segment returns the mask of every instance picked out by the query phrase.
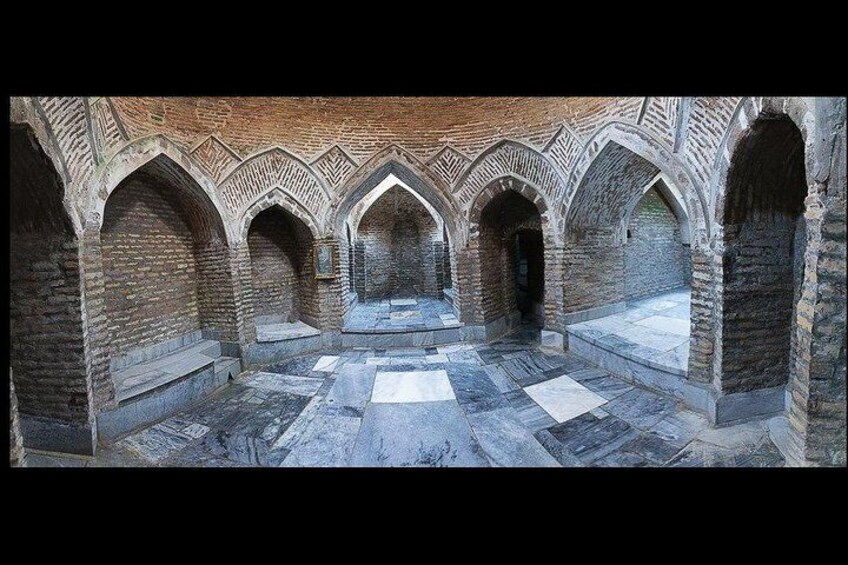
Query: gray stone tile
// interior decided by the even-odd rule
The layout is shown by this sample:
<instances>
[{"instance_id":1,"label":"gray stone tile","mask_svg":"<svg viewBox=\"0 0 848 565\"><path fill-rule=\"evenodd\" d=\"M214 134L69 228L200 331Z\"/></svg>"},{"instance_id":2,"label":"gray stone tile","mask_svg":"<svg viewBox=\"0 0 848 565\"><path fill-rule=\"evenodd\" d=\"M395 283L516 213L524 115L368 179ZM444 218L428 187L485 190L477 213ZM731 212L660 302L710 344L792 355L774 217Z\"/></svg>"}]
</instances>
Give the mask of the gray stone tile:
<instances>
[{"instance_id":1,"label":"gray stone tile","mask_svg":"<svg viewBox=\"0 0 848 565\"><path fill-rule=\"evenodd\" d=\"M290 452L283 462L284 467L336 467L345 466L349 464L354 445L361 422L361 418L355 418L318 414L312 420L291 448Z\"/></svg>"},{"instance_id":2,"label":"gray stone tile","mask_svg":"<svg viewBox=\"0 0 848 565\"><path fill-rule=\"evenodd\" d=\"M252 436L227 430L214 430L203 438L201 448L203 452L215 457L251 466L278 466L288 454L287 450L273 448L271 442L261 437Z\"/></svg>"},{"instance_id":3,"label":"gray stone tile","mask_svg":"<svg viewBox=\"0 0 848 565\"><path fill-rule=\"evenodd\" d=\"M598 459L594 462L593 467L651 467L656 465L653 462L635 453L622 451L614 451L603 457Z\"/></svg>"},{"instance_id":4,"label":"gray stone tile","mask_svg":"<svg viewBox=\"0 0 848 565\"><path fill-rule=\"evenodd\" d=\"M512 407L518 414L522 422L529 430L533 432L553 426L557 423L555 419L537 404L527 393L522 390L518 390L504 394L504 396Z\"/></svg>"},{"instance_id":5,"label":"gray stone tile","mask_svg":"<svg viewBox=\"0 0 848 565\"><path fill-rule=\"evenodd\" d=\"M604 410L641 430L647 430L669 415L676 411L677 407L676 401L639 388L634 389L611 400L604 406Z\"/></svg>"},{"instance_id":6,"label":"gray stone tile","mask_svg":"<svg viewBox=\"0 0 848 565\"><path fill-rule=\"evenodd\" d=\"M700 431L709 427L709 422L705 417L688 410L683 409L675 412L666 417L653 426L648 429L649 433L655 435L661 439L681 448L690 442Z\"/></svg>"},{"instance_id":7,"label":"gray stone tile","mask_svg":"<svg viewBox=\"0 0 848 565\"><path fill-rule=\"evenodd\" d=\"M194 438L171 429L160 424L157 424L125 438L119 441L116 446L122 449L128 449L147 461L155 464L168 457L177 451L186 447Z\"/></svg>"},{"instance_id":8,"label":"gray stone tile","mask_svg":"<svg viewBox=\"0 0 848 565\"><path fill-rule=\"evenodd\" d=\"M491 406L499 405L502 400L501 393L497 386L490 380L486 371L481 367L465 364L449 364L447 368L447 374L459 405L475 405L465 409L469 411L474 411Z\"/></svg>"},{"instance_id":9,"label":"gray stone tile","mask_svg":"<svg viewBox=\"0 0 848 565\"><path fill-rule=\"evenodd\" d=\"M521 422L515 410L510 407L503 407L495 410L470 414L467 417L476 438L493 466L502 467L555 467L560 466L556 459L549 454L536 440Z\"/></svg>"},{"instance_id":10,"label":"gray stone tile","mask_svg":"<svg viewBox=\"0 0 848 565\"><path fill-rule=\"evenodd\" d=\"M585 467L584 463L566 447L560 442L546 429L535 432L534 436L537 440L551 455L562 467Z\"/></svg>"},{"instance_id":11,"label":"gray stone tile","mask_svg":"<svg viewBox=\"0 0 848 565\"><path fill-rule=\"evenodd\" d=\"M621 395L634 389L633 386L613 376L604 376L604 377L580 381L585 387L607 400L611 400Z\"/></svg>"},{"instance_id":12,"label":"gray stone tile","mask_svg":"<svg viewBox=\"0 0 848 565\"><path fill-rule=\"evenodd\" d=\"M346 365L339 370L336 380L326 397L325 402L330 405L356 407L363 411L371 395L377 366L358 366Z\"/></svg>"},{"instance_id":13,"label":"gray stone tile","mask_svg":"<svg viewBox=\"0 0 848 565\"><path fill-rule=\"evenodd\" d=\"M511 391L520 390L520 388L511 377L507 375L503 369L497 366L485 366L484 368L489 378L495 385L502 394Z\"/></svg>"},{"instance_id":14,"label":"gray stone tile","mask_svg":"<svg viewBox=\"0 0 848 565\"><path fill-rule=\"evenodd\" d=\"M352 466L423 466L427 467L460 466L488 466L488 463L456 401L444 401L409 404L370 404L366 409L351 461Z\"/></svg>"},{"instance_id":15,"label":"gray stone tile","mask_svg":"<svg viewBox=\"0 0 848 565\"><path fill-rule=\"evenodd\" d=\"M617 450L622 446L638 436L639 432L624 421L613 416L600 419L591 414L587 413L547 429L551 434L581 460L586 464L591 464L595 461Z\"/></svg>"},{"instance_id":16,"label":"gray stone tile","mask_svg":"<svg viewBox=\"0 0 848 565\"><path fill-rule=\"evenodd\" d=\"M621 451L635 454L651 462L656 465L663 465L672 459L681 449L655 435L643 433L631 441L626 443L621 447Z\"/></svg>"}]
</instances>

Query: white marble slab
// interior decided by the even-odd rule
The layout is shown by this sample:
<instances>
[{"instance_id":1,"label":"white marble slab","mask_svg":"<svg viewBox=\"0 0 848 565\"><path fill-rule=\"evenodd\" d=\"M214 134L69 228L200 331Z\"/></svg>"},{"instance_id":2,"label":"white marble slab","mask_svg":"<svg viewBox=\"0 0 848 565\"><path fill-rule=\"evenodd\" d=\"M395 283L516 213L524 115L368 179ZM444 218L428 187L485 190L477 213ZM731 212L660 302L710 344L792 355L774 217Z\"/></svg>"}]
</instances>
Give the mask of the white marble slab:
<instances>
[{"instance_id":1,"label":"white marble slab","mask_svg":"<svg viewBox=\"0 0 848 565\"><path fill-rule=\"evenodd\" d=\"M366 359L365 365L370 365L379 365L378 366L391 364L391 358L385 357L370 357Z\"/></svg>"},{"instance_id":2,"label":"white marble slab","mask_svg":"<svg viewBox=\"0 0 848 565\"><path fill-rule=\"evenodd\" d=\"M420 318L421 314L420 311L409 310L411 311L390 312L390 319L394 320L403 319Z\"/></svg>"},{"instance_id":3,"label":"white marble slab","mask_svg":"<svg viewBox=\"0 0 848 565\"><path fill-rule=\"evenodd\" d=\"M456 321L457 319L455 315L453 314L440 314L439 317L442 320Z\"/></svg>"},{"instance_id":4,"label":"white marble slab","mask_svg":"<svg viewBox=\"0 0 848 565\"><path fill-rule=\"evenodd\" d=\"M338 365L339 360L339 356L322 356L316 363L312 370L315 371L327 372L331 372L335 371Z\"/></svg>"},{"instance_id":5,"label":"white marble slab","mask_svg":"<svg viewBox=\"0 0 848 565\"><path fill-rule=\"evenodd\" d=\"M418 304L416 299L392 299L389 303L393 306L405 306L416 305Z\"/></svg>"},{"instance_id":6,"label":"white marble slab","mask_svg":"<svg viewBox=\"0 0 848 565\"><path fill-rule=\"evenodd\" d=\"M439 354L427 355L425 356L427 363L448 363L449 361L447 355L441 353Z\"/></svg>"},{"instance_id":7,"label":"white marble slab","mask_svg":"<svg viewBox=\"0 0 848 565\"><path fill-rule=\"evenodd\" d=\"M444 354L453 353L472 350L474 349L473 345L467 344L450 344L452 345L438 346L436 347L438 354Z\"/></svg>"},{"instance_id":8,"label":"white marble slab","mask_svg":"<svg viewBox=\"0 0 848 565\"><path fill-rule=\"evenodd\" d=\"M372 393L371 401L375 403L407 403L441 401L455 399L455 395L445 370L437 370L435 371L383 372L377 373Z\"/></svg>"},{"instance_id":9,"label":"white marble slab","mask_svg":"<svg viewBox=\"0 0 848 565\"><path fill-rule=\"evenodd\" d=\"M567 421L606 403L605 399L567 376L562 376L547 381L526 387L525 391L531 398L558 422Z\"/></svg>"},{"instance_id":10,"label":"white marble slab","mask_svg":"<svg viewBox=\"0 0 848 565\"><path fill-rule=\"evenodd\" d=\"M651 328L688 337L690 334L690 323L689 319L682 319L655 315L634 322L634 324Z\"/></svg>"},{"instance_id":11,"label":"white marble slab","mask_svg":"<svg viewBox=\"0 0 848 565\"><path fill-rule=\"evenodd\" d=\"M259 372L239 382L241 384L263 390L269 390L294 394L304 396L314 396L323 384L325 379L285 375L265 372Z\"/></svg>"}]
</instances>

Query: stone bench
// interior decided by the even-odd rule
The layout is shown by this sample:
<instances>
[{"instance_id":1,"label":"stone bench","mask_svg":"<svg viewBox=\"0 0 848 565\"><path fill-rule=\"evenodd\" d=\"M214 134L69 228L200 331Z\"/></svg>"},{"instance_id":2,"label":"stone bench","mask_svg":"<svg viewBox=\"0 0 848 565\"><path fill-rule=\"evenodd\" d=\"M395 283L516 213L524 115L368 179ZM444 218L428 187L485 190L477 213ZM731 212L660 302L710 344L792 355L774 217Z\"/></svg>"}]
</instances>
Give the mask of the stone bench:
<instances>
[{"instance_id":1,"label":"stone bench","mask_svg":"<svg viewBox=\"0 0 848 565\"><path fill-rule=\"evenodd\" d=\"M98 414L98 433L101 438L110 440L171 415L211 393L241 372L241 362L238 356L237 346L212 339L204 332L197 331L151 346L135 350L113 360L110 364L118 408Z\"/></svg>"},{"instance_id":2,"label":"stone bench","mask_svg":"<svg viewBox=\"0 0 848 565\"><path fill-rule=\"evenodd\" d=\"M322 331L303 321L287 322L277 316L257 316L255 320L256 326L256 343L250 345L245 353L245 361L250 365L260 365L277 362L289 357L319 350L323 347Z\"/></svg>"}]
</instances>

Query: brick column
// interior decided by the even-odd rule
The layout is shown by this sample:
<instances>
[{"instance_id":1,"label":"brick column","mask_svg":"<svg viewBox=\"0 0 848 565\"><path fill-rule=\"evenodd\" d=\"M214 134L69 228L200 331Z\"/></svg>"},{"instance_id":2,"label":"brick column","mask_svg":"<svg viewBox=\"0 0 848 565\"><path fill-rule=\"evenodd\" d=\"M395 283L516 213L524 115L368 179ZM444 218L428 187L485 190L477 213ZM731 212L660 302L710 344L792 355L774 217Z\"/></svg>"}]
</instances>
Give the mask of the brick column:
<instances>
[{"instance_id":1,"label":"brick column","mask_svg":"<svg viewBox=\"0 0 848 565\"><path fill-rule=\"evenodd\" d=\"M690 310L691 330L689 359L687 379L703 383L708 383L712 381L716 334L714 322L715 322L716 291L715 268L719 259L708 249L693 246L691 251L692 263L691 302Z\"/></svg>"}]
</instances>

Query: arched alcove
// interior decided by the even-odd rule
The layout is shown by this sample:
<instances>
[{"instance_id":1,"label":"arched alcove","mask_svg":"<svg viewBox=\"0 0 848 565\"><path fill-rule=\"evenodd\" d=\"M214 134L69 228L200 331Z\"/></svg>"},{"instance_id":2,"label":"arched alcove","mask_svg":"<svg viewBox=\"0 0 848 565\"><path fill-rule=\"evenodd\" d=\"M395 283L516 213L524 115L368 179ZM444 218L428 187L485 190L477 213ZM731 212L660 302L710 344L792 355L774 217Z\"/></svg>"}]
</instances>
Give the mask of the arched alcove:
<instances>
[{"instance_id":1,"label":"arched alcove","mask_svg":"<svg viewBox=\"0 0 848 565\"><path fill-rule=\"evenodd\" d=\"M725 393L741 392L784 385L788 379L795 349L794 330L804 273L804 257L806 238L804 203L807 191L803 137L795 124L788 116L763 114L757 119L736 146L727 175L727 188L722 216L724 227L722 267L721 340L721 390Z\"/></svg>"}]
</instances>

